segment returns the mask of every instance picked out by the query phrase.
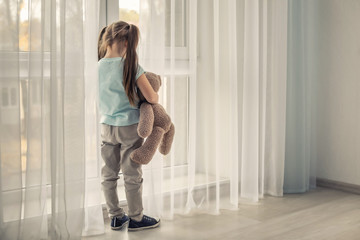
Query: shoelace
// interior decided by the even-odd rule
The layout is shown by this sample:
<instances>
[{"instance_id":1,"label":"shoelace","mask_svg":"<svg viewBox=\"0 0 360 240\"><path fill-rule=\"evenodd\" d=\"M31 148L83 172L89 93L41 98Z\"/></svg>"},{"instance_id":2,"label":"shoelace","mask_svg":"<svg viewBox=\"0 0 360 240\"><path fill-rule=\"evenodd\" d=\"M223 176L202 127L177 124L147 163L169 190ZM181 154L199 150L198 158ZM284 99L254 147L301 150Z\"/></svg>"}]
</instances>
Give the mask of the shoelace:
<instances>
[{"instance_id":1,"label":"shoelace","mask_svg":"<svg viewBox=\"0 0 360 240\"><path fill-rule=\"evenodd\" d=\"M144 220L148 222L153 222L153 219L145 215L144 216Z\"/></svg>"}]
</instances>

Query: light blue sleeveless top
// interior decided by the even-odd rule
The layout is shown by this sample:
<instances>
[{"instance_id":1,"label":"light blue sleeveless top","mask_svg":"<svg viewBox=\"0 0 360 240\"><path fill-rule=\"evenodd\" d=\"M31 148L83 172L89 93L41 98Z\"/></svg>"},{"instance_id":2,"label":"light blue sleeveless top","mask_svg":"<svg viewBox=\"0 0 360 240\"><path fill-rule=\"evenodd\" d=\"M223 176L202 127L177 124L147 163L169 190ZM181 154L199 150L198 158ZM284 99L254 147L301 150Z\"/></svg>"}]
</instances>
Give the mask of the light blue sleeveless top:
<instances>
[{"instance_id":1,"label":"light blue sleeveless top","mask_svg":"<svg viewBox=\"0 0 360 240\"><path fill-rule=\"evenodd\" d=\"M100 119L100 123L115 126L127 126L135 124L139 122L139 109L136 107L130 105L129 101L124 89L123 84L123 73L124 63L123 58L119 57L114 58L103 58L98 62L99 82L99 111L101 115ZM143 68L139 64L136 76L136 81L144 72Z\"/></svg>"}]
</instances>

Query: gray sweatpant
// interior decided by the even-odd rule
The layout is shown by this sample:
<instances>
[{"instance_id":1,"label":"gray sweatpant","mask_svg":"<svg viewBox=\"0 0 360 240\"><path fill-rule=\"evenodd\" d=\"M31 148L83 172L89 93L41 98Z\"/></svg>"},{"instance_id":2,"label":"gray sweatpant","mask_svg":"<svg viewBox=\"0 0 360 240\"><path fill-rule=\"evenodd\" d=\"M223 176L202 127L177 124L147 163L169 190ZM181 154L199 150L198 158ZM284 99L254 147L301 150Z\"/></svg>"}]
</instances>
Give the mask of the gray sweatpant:
<instances>
[{"instance_id":1,"label":"gray sweatpant","mask_svg":"<svg viewBox=\"0 0 360 240\"><path fill-rule=\"evenodd\" d=\"M103 177L102 187L104 194L110 217L121 217L125 215L124 210L120 207L117 192L117 181L120 177L118 175L121 168L124 178L125 192L129 210L128 213L129 217L136 221L140 221L143 215L142 194L142 172L141 165L130 160L130 156L131 152L142 145L143 139L137 135L137 124L119 127L102 124L101 131L102 144L101 149L101 154L105 164L102 169L102 179Z\"/></svg>"}]
</instances>

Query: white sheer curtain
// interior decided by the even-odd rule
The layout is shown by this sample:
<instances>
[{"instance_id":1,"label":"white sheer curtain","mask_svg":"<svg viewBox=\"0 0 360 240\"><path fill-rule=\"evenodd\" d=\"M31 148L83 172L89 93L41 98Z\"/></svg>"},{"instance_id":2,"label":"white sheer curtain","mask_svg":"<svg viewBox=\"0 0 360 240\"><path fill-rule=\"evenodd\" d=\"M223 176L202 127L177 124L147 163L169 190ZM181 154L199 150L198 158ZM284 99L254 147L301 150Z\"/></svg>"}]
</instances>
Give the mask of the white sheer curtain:
<instances>
[{"instance_id":1,"label":"white sheer curtain","mask_svg":"<svg viewBox=\"0 0 360 240\"><path fill-rule=\"evenodd\" d=\"M96 235L104 233L104 224L102 206L101 173L101 169L103 162L100 153L99 119L98 110L98 65L97 60L98 54L97 50L98 44L99 14L99 0L83 0L84 14L84 19L83 26L84 30L83 34L84 50L84 76L85 106L85 191L85 196L84 203L85 213L83 231L82 235L85 236Z\"/></svg>"},{"instance_id":2,"label":"white sheer curtain","mask_svg":"<svg viewBox=\"0 0 360 240\"><path fill-rule=\"evenodd\" d=\"M144 167L144 195L145 211L151 215L172 218L174 213L186 213L200 211L217 215L220 208L237 209L239 200L257 201L266 194L281 196L283 187L285 147L286 91L287 57L287 1L233 0L190 0L140 0L140 29L141 33L140 60L146 71L153 71L163 76L163 85L161 89L161 103L165 106L175 125L176 133L172 151L169 156L164 157L157 155L149 165Z\"/></svg>"},{"instance_id":3,"label":"white sheer curtain","mask_svg":"<svg viewBox=\"0 0 360 240\"><path fill-rule=\"evenodd\" d=\"M100 195L97 128L96 114L97 110L96 94L97 90L97 54L96 50L98 1L89 2L80 0L70 1L54 0L50 1L34 0L25 0L15 1L5 0L0 3L1 38L0 45L1 92L0 113L1 131L0 164L0 217L0 239L73 239L80 238L83 230L85 235L102 233L104 231Z\"/></svg>"}]
</instances>

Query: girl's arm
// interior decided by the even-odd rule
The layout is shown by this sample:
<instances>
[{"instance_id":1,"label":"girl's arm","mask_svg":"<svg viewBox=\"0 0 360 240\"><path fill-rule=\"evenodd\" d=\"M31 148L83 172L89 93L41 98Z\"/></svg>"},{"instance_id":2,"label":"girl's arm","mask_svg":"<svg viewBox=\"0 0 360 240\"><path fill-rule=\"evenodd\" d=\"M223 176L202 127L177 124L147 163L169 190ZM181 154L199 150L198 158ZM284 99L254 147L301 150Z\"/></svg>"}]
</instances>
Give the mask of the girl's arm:
<instances>
[{"instance_id":1,"label":"girl's arm","mask_svg":"<svg viewBox=\"0 0 360 240\"><path fill-rule=\"evenodd\" d=\"M158 103L158 95L153 89L145 75L146 74L142 74L137 80L137 85L141 92L145 98L149 103L154 104Z\"/></svg>"}]
</instances>

